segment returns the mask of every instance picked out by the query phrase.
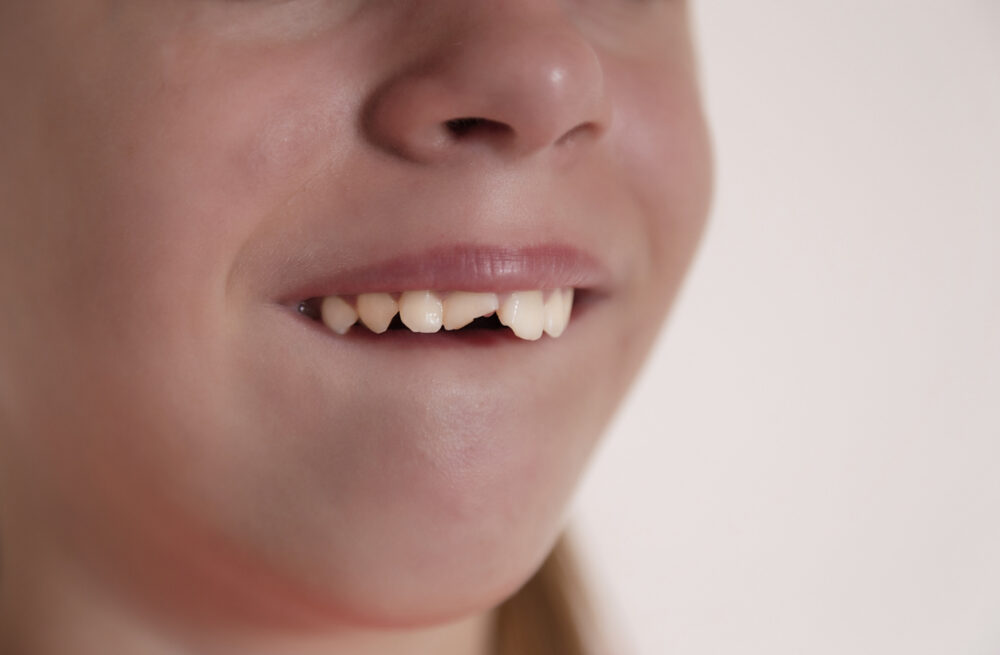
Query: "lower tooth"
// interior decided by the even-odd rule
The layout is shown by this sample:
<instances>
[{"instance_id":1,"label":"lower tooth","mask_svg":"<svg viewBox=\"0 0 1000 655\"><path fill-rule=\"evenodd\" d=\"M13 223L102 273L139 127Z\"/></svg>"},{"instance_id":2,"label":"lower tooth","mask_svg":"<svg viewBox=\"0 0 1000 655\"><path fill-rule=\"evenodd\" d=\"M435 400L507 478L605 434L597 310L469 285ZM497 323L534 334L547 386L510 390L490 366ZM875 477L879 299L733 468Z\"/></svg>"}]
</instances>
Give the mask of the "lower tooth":
<instances>
[{"instance_id":1,"label":"lower tooth","mask_svg":"<svg viewBox=\"0 0 1000 655\"><path fill-rule=\"evenodd\" d=\"M407 291L402 293L399 302L399 312L401 321L413 332L422 333L433 333L439 331L442 326L443 318L443 304L441 298L431 291Z\"/></svg>"},{"instance_id":2,"label":"lower tooth","mask_svg":"<svg viewBox=\"0 0 1000 655\"><path fill-rule=\"evenodd\" d=\"M332 330L338 334L343 335L347 333L352 325L357 321L358 315L354 308L340 297L336 296L330 296L324 298L321 305L321 316L324 323Z\"/></svg>"}]
</instances>

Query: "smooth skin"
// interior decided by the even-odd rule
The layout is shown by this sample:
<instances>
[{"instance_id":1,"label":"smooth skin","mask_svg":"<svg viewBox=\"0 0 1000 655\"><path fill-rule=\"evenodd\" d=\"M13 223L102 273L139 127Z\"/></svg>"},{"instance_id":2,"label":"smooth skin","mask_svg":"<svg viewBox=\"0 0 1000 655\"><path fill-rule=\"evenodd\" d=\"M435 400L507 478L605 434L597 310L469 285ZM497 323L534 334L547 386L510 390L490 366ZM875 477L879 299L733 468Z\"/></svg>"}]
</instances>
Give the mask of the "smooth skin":
<instances>
[{"instance_id":1,"label":"smooth skin","mask_svg":"<svg viewBox=\"0 0 1000 655\"><path fill-rule=\"evenodd\" d=\"M0 652L15 654L181 653L486 654L493 609L531 576L564 526L565 507L587 459L654 340L693 256L709 209L711 166L684 1L658 0L5 0L0 6L0 438ZM450 244L524 247L554 243L588 253L607 271L599 290L561 338L474 348L387 347L324 335L283 304L301 260L328 262L338 271ZM459 137L445 129L449 121L470 116L487 120Z\"/></svg>"}]
</instances>

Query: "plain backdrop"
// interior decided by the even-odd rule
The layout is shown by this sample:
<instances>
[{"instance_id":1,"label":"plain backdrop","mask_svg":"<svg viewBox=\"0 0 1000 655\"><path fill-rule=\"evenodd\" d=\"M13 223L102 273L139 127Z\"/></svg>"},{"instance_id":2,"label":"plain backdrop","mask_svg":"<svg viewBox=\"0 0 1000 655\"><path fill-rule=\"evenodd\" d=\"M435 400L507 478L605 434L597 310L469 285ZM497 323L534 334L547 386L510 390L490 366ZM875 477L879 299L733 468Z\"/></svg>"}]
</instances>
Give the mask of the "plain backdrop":
<instances>
[{"instance_id":1,"label":"plain backdrop","mask_svg":"<svg viewBox=\"0 0 1000 655\"><path fill-rule=\"evenodd\" d=\"M634 651L642 655L1000 655L1000 0L693 0L708 108L715 135L719 173L715 209L702 249L655 354L598 453L576 499L572 514L603 604Z\"/></svg>"}]
</instances>

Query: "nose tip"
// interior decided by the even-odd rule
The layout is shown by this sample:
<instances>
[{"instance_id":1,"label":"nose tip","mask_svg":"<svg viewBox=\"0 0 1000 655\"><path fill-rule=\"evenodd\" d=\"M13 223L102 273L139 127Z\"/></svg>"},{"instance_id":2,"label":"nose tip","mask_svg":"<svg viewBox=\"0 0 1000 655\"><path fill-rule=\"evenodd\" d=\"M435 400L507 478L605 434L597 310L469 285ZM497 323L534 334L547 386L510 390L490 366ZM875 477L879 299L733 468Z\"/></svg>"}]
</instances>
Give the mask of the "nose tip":
<instances>
[{"instance_id":1,"label":"nose tip","mask_svg":"<svg viewBox=\"0 0 1000 655\"><path fill-rule=\"evenodd\" d=\"M416 62L395 73L373 93L367 109L366 128L370 139L381 147L407 159L426 162L450 161L484 150L500 156L523 156L583 138L595 139L605 127L610 110L601 64L591 45L572 27L551 19L547 21L500 19L493 15L492 20L464 27L464 34L446 33L411 62Z\"/></svg>"}]
</instances>

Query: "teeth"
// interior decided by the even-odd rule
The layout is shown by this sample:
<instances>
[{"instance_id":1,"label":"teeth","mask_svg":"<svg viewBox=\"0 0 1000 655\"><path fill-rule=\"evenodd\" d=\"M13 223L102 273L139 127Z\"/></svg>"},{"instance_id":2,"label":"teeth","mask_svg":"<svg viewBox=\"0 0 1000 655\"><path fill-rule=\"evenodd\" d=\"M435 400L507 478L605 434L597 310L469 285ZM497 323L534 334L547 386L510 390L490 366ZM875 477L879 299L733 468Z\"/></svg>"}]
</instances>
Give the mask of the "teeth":
<instances>
[{"instance_id":1,"label":"teeth","mask_svg":"<svg viewBox=\"0 0 1000 655\"><path fill-rule=\"evenodd\" d=\"M338 334L342 335L347 333L350 328L358 319L358 315L354 308L340 297L335 296L331 296L323 299L321 306L321 314L323 322L332 330Z\"/></svg>"},{"instance_id":2,"label":"teeth","mask_svg":"<svg viewBox=\"0 0 1000 655\"><path fill-rule=\"evenodd\" d=\"M457 291L449 293L438 293L427 290L401 292L398 303L389 293L359 293L354 304L339 296L323 297L320 306L320 314L323 322L334 332L344 336L359 319L372 332L379 334L386 332L397 312L404 325L415 333L436 333L443 327L448 330L458 330L480 317L489 316L495 312L501 324L510 328L517 337L527 340L538 340L544 332L553 337L559 337L566 329L571 315L574 292L572 288L551 290L546 301L541 290L520 291L500 296L495 293Z\"/></svg>"},{"instance_id":3,"label":"teeth","mask_svg":"<svg viewBox=\"0 0 1000 655\"><path fill-rule=\"evenodd\" d=\"M443 327L448 330L456 330L467 325L477 318L490 315L498 309L499 305L498 296L493 293L453 292L447 296L444 302Z\"/></svg>"},{"instance_id":4,"label":"teeth","mask_svg":"<svg viewBox=\"0 0 1000 655\"><path fill-rule=\"evenodd\" d=\"M443 314L443 303L439 296L431 291L404 291L401 296L399 303L399 311L401 320L411 331L419 333L433 333L439 331L442 326Z\"/></svg>"},{"instance_id":5,"label":"teeth","mask_svg":"<svg viewBox=\"0 0 1000 655\"><path fill-rule=\"evenodd\" d=\"M397 302L388 293L368 293L357 296L357 311L362 323L374 333L380 334L386 331L398 310Z\"/></svg>"},{"instance_id":6,"label":"teeth","mask_svg":"<svg viewBox=\"0 0 1000 655\"><path fill-rule=\"evenodd\" d=\"M545 315L542 291L521 291L509 294L501 304L497 313L499 319L502 324L510 327L517 337L528 340L537 340L542 336L545 320Z\"/></svg>"},{"instance_id":7,"label":"teeth","mask_svg":"<svg viewBox=\"0 0 1000 655\"><path fill-rule=\"evenodd\" d=\"M572 307L573 289L554 290L544 305L544 331L552 337L559 337L567 327Z\"/></svg>"}]
</instances>

